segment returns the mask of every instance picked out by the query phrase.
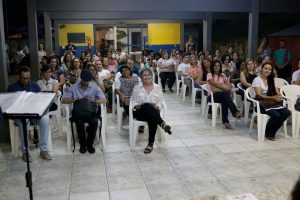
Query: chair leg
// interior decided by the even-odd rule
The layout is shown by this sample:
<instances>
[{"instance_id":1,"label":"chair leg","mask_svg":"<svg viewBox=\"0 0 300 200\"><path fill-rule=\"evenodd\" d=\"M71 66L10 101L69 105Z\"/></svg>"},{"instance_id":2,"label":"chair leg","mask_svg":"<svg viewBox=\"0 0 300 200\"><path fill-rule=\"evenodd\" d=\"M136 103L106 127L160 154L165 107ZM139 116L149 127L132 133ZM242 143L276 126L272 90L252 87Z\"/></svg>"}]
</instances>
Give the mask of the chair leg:
<instances>
[{"instance_id":1,"label":"chair leg","mask_svg":"<svg viewBox=\"0 0 300 200\"><path fill-rule=\"evenodd\" d=\"M117 122L118 130L121 131L122 127L123 113L121 108L118 113L117 111Z\"/></svg>"},{"instance_id":2,"label":"chair leg","mask_svg":"<svg viewBox=\"0 0 300 200\"><path fill-rule=\"evenodd\" d=\"M196 94L196 90L194 89L192 89L192 96L191 94L192 105L193 109L195 106Z\"/></svg>"},{"instance_id":3,"label":"chair leg","mask_svg":"<svg viewBox=\"0 0 300 200\"><path fill-rule=\"evenodd\" d=\"M52 135L50 126L49 127L48 141L48 150L51 151L53 150L52 145Z\"/></svg>"},{"instance_id":4,"label":"chair leg","mask_svg":"<svg viewBox=\"0 0 300 200\"><path fill-rule=\"evenodd\" d=\"M212 127L215 128L216 126L217 111L217 107L214 105L212 105Z\"/></svg>"},{"instance_id":5,"label":"chair leg","mask_svg":"<svg viewBox=\"0 0 300 200\"><path fill-rule=\"evenodd\" d=\"M254 116L254 114L251 119L249 131L249 134L251 134L254 123L254 118L258 116ZM258 125L257 124L257 126L258 126Z\"/></svg>"},{"instance_id":6,"label":"chair leg","mask_svg":"<svg viewBox=\"0 0 300 200\"><path fill-rule=\"evenodd\" d=\"M135 125L133 125L133 129L130 134L130 148L133 150L135 148L135 144L137 139L138 129L139 127Z\"/></svg>"},{"instance_id":7,"label":"chair leg","mask_svg":"<svg viewBox=\"0 0 300 200\"><path fill-rule=\"evenodd\" d=\"M186 88L188 87L184 84L182 84L182 101L185 102Z\"/></svg>"},{"instance_id":8,"label":"chair leg","mask_svg":"<svg viewBox=\"0 0 300 200\"><path fill-rule=\"evenodd\" d=\"M298 138L300 129L300 122L299 124L300 118L300 113L296 112L295 115L295 124L294 122L292 123L296 125L292 125L295 126L294 130L294 134L296 134L292 137L297 138Z\"/></svg>"}]
</instances>

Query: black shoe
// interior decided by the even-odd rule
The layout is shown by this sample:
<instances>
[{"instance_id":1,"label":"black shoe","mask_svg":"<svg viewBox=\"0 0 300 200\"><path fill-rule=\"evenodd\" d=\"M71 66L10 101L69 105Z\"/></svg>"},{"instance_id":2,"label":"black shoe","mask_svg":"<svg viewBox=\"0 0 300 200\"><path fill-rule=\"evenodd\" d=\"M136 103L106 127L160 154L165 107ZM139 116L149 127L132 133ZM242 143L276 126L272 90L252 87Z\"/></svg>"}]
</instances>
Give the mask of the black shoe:
<instances>
[{"instance_id":1,"label":"black shoe","mask_svg":"<svg viewBox=\"0 0 300 200\"><path fill-rule=\"evenodd\" d=\"M165 93L167 91L165 89L161 89L163 90L161 91Z\"/></svg>"},{"instance_id":2,"label":"black shoe","mask_svg":"<svg viewBox=\"0 0 300 200\"><path fill-rule=\"evenodd\" d=\"M95 148L93 146L89 146L91 147L88 147L87 151L91 154L94 154L95 152Z\"/></svg>"},{"instance_id":3,"label":"black shoe","mask_svg":"<svg viewBox=\"0 0 300 200\"><path fill-rule=\"evenodd\" d=\"M170 88L169 91L173 93L174 92L173 89Z\"/></svg>"},{"instance_id":4,"label":"black shoe","mask_svg":"<svg viewBox=\"0 0 300 200\"><path fill-rule=\"evenodd\" d=\"M164 130L166 132L170 135L172 134L171 129L171 127L164 122L163 122L161 126Z\"/></svg>"},{"instance_id":5,"label":"black shoe","mask_svg":"<svg viewBox=\"0 0 300 200\"><path fill-rule=\"evenodd\" d=\"M85 146L81 146L79 150L79 151L81 154L85 154L87 150Z\"/></svg>"}]
</instances>

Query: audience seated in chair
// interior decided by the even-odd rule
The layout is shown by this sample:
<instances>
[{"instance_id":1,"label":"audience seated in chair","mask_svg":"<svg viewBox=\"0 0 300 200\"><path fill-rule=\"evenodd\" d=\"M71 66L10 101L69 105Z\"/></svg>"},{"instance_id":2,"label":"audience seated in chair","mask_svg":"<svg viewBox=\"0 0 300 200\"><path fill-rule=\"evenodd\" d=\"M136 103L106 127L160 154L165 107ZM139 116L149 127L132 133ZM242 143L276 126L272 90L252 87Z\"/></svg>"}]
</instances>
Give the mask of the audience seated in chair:
<instances>
[{"instance_id":1,"label":"audience seated in chair","mask_svg":"<svg viewBox=\"0 0 300 200\"><path fill-rule=\"evenodd\" d=\"M255 98L259 101L261 109L261 113L266 114L270 116L270 118L266 126L265 134L266 138L272 141L275 141L275 135L278 130L282 125L286 119L291 115L290 111L286 108L282 106L283 99L279 92L279 88L275 86L273 67L271 63L263 63L262 68L261 75L257 77L253 80L252 86L255 90L256 96ZM263 102L261 101L277 102L277 105L271 105L271 104L263 106Z\"/></svg>"},{"instance_id":2,"label":"audience seated in chair","mask_svg":"<svg viewBox=\"0 0 300 200\"><path fill-rule=\"evenodd\" d=\"M222 121L225 128L229 129L232 127L231 126L228 119L228 110L229 108L231 112L234 117L239 118L241 117L241 114L237 109L230 96L232 92L232 86L230 82L229 84L228 78L222 72L222 64L220 61L216 60L213 64L211 68L211 73L207 73L207 82L208 80L210 90L213 92L214 97L214 101L217 103L221 103L222 105Z\"/></svg>"},{"instance_id":3,"label":"audience seated in chair","mask_svg":"<svg viewBox=\"0 0 300 200\"><path fill-rule=\"evenodd\" d=\"M159 69L159 74L161 81L162 91L165 92L165 86L168 82L168 87L170 92L174 92L172 88L174 83L175 83L176 77L175 72L174 61L170 56L168 51L164 51L163 54L163 58L161 58L157 61L157 65ZM167 82L167 78L169 81Z\"/></svg>"},{"instance_id":4,"label":"audience seated in chair","mask_svg":"<svg viewBox=\"0 0 300 200\"><path fill-rule=\"evenodd\" d=\"M295 85L300 85L300 60L298 60L298 71L297 69L294 73L293 71L292 77L292 79L291 83Z\"/></svg>"},{"instance_id":5,"label":"audience seated in chair","mask_svg":"<svg viewBox=\"0 0 300 200\"><path fill-rule=\"evenodd\" d=\"M94 101L98 104L107 102L103 93L97 85L93 83L91 83L92 79L92 73L86 69L82 71L80 76L81 80L77 82L68 89L63 96L62 103L69 104L74 102L80 99L86 99ZM79 120L75 120L80 146L79 152L83 154L87 151L92 154L96 152L93 146L96 133L98 125L98 116L96 115L91 120L87 121ZM87 135L88 133L87 139L86 137L84 124L88 122Z\"/></svg>"},{"instance_id":6,"label":"audience seated in chair","mask_svg":"<svg viewBox=\"0 0 300 200\"><path fill-rule=\"evenodd\" d=\"M35 83L30 81L30 68L26 67L22 67L19 73L19 77L18 81L14 83L9 85L7 89L7 92L15 92L20 91L34 92L38 92L42 91L38 84ZM46 113L46 115L42 116L40 120L38 120L38 122L40 126L40 136L39 141L40 153L40 157L46 160L52 160L52 156L49 154L48 150L48 146L49 122L49 117ZM21 142L21 149L23 153L22 157L23 161L26 161L27 159L25 152L26 152L25 146L24 139L28 139L23 137L23 128L21 120L15 120L15 125L17 125L19 129L19 133ZM33 161L30 155L29 156L29 161Z\"/></svg>"},{"instance_id":7,"label":"audience seated in chair","mask_svg":"<svg viewBox=\"0 0 300 200\"><path fill-rule=\"evenodd\" d=\"M148 144L144 151L145 154L152 152L155 138L156 130L158 125L162 127L165 131L171 134L171 127L164 122L160 115L160 107L164 104L164 100L163 96L162 91L159 85L153 83L153 74L151 70L147 68L143 68L140 73L142 84L136 85L134 88L132 93L133 113L134 118L141 121L147 121L149 128L149 135Z\"/></svg>"}]
</instances>

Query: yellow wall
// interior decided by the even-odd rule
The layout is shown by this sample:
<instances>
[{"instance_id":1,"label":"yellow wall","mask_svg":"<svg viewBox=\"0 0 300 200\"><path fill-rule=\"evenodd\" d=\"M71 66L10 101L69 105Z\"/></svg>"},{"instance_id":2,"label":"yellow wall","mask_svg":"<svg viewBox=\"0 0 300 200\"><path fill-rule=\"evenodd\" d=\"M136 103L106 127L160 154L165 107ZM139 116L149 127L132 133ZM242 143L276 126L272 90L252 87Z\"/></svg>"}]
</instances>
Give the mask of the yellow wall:
<instances>
[{"instance_id":1,"label":"yellow wall","mask_svg":"<svg viewBox=\"0 0 300 200\"><path fill-rule=\"evenodd\" d=\"M85 33L85 36L89 36L91 40L91 44L94 45L94 28L93 24L60 24L58 25L59 33L59 46L66 46L68 43L67 37L67 33ZM88 46L87 41L86 39L85 43L74 43L74 45L79 46Z\"/></svg>"},{"instance_id":2,"label":"yellow wall","mask_svg":"<svg viewBox=\"0 0 300 200\"><path fill-rule=\"evenodd\" d=\"M151 45L157 45L176 44L180 44L180 23L159 23L155 24L152 23L148 24L148 44Z\"/></svg>"}]
</instances>

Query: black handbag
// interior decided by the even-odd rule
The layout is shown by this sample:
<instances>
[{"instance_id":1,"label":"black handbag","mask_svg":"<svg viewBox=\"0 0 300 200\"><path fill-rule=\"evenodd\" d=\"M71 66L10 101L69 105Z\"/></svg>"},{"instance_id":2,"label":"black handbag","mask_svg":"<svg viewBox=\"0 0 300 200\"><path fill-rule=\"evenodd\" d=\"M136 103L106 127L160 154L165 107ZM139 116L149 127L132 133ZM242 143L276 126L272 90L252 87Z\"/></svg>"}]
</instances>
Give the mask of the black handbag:
<instances>
[{"instance_id":1,"label":"black handbag","mask_svg":"<svg viewBox=\"0 0 300 200\"><path fill-rule=\"evenodd\" d=\"M294 106L295 110L299 111L300 113L300 96L296 101L295 105Z\"/></svg>"},{"instance_id":2,"label":"black handbag","mask_svg":"<svg viewBox=\"0 0 300 200\"><path fill-rule=\"evenodd\" d=\"M97 106L96 102L86 99L79 99L75 101L73 105L72 115L72 119L75 121L81 121L86 122L90 121L95 118L97 118L97 110L98 106Z\"/></svg>"},{"instance_id":3,"label":"black handbag","mask_svg":"<svg viewBox=\"0 0 300 200\"><path fill-rule=\"evenodd\" d=\"M72 152L76 151L75 150L75 139L73 127L73 122L79 121L88 122L96 118L101 120L101 109L99 108L98 110L98 106L96 102L86 99L79 99L75 101L73 105L72 115L73 116L69 119L71 123L71 129L73 141L73 148ZM103 124L100 124L100 130L102 125ZM101 133L102 132L100 132L99 136L100 138ZM102 120L101 122L100 123L102 123Z\"/></svg>"}]
</instances>

